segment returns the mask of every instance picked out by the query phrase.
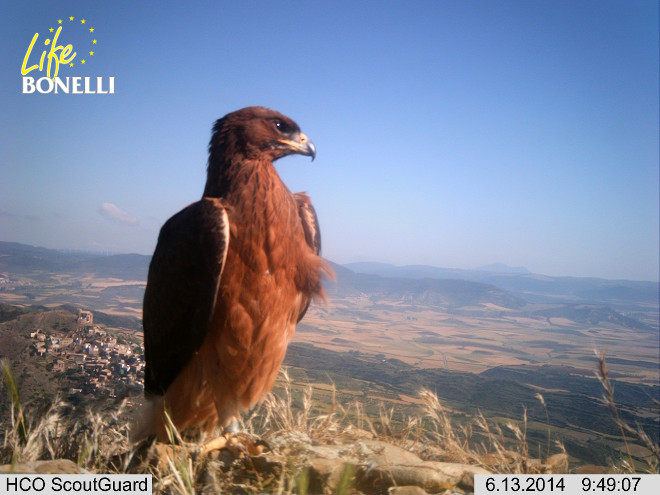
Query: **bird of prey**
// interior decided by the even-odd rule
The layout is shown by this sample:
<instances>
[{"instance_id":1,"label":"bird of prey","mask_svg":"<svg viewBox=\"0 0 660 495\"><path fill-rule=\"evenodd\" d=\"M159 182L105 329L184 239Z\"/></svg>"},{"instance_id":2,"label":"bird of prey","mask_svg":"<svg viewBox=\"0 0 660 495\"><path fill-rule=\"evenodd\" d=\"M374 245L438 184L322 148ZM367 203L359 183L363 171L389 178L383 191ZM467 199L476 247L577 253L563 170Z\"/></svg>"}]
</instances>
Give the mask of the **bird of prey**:
<instances>
[{"instance_id":1,"label":"bird of prey","mask_svg":"<svg viewBox=\"0 0 660 495\"><path fill-rule=\"evenodd\" d=\"M315 147L294 121L278 112L262 107L248 107L229 114L215 122L210 142L206 184L202 199L188 206L170 218L162 227L150 266L143 307L143 321L146 364L145 377L146 408L136 438L154 434L162 439L166 438L162 411L168 412L174 425L181 431L209 431L217 426L226 427L245 410L257 404L271 389L297 324L303 318L312 298L323 297L322 274L332 276L332 270L319 255L321 244L318 220L309 197L303 193L292 194L280 178L273 164L275 160L294 153L315 157Z\"/></svg>"}]
</instances>

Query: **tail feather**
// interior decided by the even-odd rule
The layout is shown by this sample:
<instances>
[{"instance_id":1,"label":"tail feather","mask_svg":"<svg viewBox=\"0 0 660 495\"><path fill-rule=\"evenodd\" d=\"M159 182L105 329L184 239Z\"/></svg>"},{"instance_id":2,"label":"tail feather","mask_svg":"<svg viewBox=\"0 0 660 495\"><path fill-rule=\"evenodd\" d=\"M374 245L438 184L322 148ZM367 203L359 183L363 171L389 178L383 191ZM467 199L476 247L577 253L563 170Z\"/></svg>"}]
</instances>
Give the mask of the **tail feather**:
<instances>
[{"instance_id":1,"label":"tail feather","mask_svg":"<svg viewBox=\"0 0 660 495\"><path fill-rule=\"evenodd\" d=\"M137 414L130 428L130 442L137 443L157 433L157 428L158 422L163 410L163 396L153 396L147 397Z\"/></svg>"}]
</instances>

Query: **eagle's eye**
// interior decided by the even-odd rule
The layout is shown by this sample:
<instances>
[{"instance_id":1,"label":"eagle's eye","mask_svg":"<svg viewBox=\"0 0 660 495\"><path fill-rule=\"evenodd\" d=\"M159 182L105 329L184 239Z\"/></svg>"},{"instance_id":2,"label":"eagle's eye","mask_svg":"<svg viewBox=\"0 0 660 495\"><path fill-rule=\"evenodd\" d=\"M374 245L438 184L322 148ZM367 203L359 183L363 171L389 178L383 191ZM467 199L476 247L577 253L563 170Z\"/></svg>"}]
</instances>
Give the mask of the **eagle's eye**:
<instances>
[{"instance_id":1,"label":"eagle's eye","mask_svg":"<svg viewBox=\"0 0 660 495\"><path fill-rule=\"evenodd\" d=\"M273 119L273 124L277 130L278 131L282 134L288 134L291 130L290 126L284 122L278 119L274 120Z\"/></svg>"}]
</instances>

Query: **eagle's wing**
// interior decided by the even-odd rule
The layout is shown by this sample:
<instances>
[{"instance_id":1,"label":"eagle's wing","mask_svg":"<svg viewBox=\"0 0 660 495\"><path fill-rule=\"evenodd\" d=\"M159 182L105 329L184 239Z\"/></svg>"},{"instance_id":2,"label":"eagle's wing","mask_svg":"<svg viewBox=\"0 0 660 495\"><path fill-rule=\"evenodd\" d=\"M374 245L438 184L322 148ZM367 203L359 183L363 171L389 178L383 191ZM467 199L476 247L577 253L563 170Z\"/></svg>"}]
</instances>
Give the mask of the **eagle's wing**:
<instances>
[{"instance_id":1,"label":"eagle's wing","mask_svg":"<svg viewBox=\"0 0 660 495\"><path fill-rule=\"evenodd\" d=\"M146 361L145 380L145 391L147 395L162 395L202 344L208 330L226 257L229 239L229 224L227 211L219 199L204 198L187 207L169 219L161 229L157 245L150 266L143 307L143 321Z\"/></svg>"},{"instance_id":2,"label":"eagle's wing","mask_svg":"<svg viewBox=\"0 0 660 495\"><path fill-rule=\"evenodd\" d=\"M314 208L308 195L304 193L295 193L294 196L296 200L298 208L298 213L302 223L306 241L315 254L319 255L321 250L321 239L318 218ZM306 313L311 301L307 300L299 314L297 321L300 322Z\"/></svg>"},{"instance_id":3,"label":"eagle's wing","mask_svg":"<svg viewBox=\"0 0 660 495\"><path fill-rule=\"evenodd\" d=\"M308 195L304 193L298 193L294 194L298 207L298 211L304 231L307 243L314 252L315 254L319 255L321 250L321 241L319 223L315 210Z\"/></svg>"}]
</instances>

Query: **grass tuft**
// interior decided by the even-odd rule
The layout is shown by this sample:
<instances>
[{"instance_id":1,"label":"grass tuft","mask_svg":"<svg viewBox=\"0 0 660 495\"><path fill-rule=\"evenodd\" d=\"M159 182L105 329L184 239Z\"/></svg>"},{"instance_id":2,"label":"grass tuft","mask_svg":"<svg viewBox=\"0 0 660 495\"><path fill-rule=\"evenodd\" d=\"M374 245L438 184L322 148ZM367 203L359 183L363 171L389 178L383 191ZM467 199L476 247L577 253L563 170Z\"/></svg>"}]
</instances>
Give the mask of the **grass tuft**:
<instances>
[{"instance_id":1,"label":"grass tuft","mask_svg":"<svg viewBox=\"0 0 660 495\"><path fill-rule=\"evenodd\" d=\"M20 443L25 444L28 440L26 423L18 387L14 377L9 363L5 358L0 361L0 367L2 370L3 380L8 391L11 401L11 419L12 425L15 429Z\"/></svg>"},{"instance_id":2,"label":"grass tuft","mask_svg":"<svg viewBox=\"0 0 660 495\"><path fill-rule=\"evenodd\" d=\"M658 443L652 441L646 433L640 427L634 428L623 421L619 414L614 397L614 386L609 379L609 371L606 364L605 355L595 350L594 352L598 360L598 368L596 376L604 390L602 398L603 402L609 407L613 414L614 419L619 428L624 444L626 452L628 458L622 462L621 471L633 473L636 471L635 467L635 463L631 454L628 442L628 435L641 442L652 454L645 459L650 473L657 473L660 462L660 454ZM656 406L660 411L660 404L657 399L653 399Z\"/></svg>"},{"instance_id":3,"label":"grass tuft","mask_svg":"<svg viewBox=\"0 0 660 495\"><path fill-rule=\"evenodd\" d=\"M154 477L154 493L269 493L306 495L318 489L318 482L309 463L309 446L335 444L340 437L355 438L350 435L367 435L417 454L421 459L477 465L498 473L545 473L552 451L565 454L564 445L551 438L550 419L543 395L536 394L547 414L547 444L536 460L531 456L526 408L519 421L497 421L488 419L480 412L472 416L457 413L449 408L430 390L422 390L418 393L422 403L419 414L405 418L394 408L381 407L377 414L370 417L360 402L343 405L337 402L334 385L330 404L315 405L311 386L297 392L288 375L282 372L283 387L280 393L268 395L264 402L243 419L240 441L220 451L205 452L199 448L212 438L204 435L196 442L190 442L178 432L168 414L164 418L169 440L167 444L143 442L133 446L129 440L129 418L132 412L124 401L112 410L88 410L80 419L72 419L71 406L58 397L50 403L38 402L22 403L16 381L7 362L0 364L11 405L11 414L0 442L0 463L13 465L37 460L70 459L86 470L99 473L151 473ZM624 422L618 413L604 356L599 355L598 377L604 389L603 399L611 409L625 443L626 458L616 470L633 473L636 468L627 437L638 441L653 454L646 459L648 472L657 472L659 457L658 446L639 428L633 428ZM356 465L346 462L328 490L341 495L356 493ZM261 457L245 446L260 441L267 445L267 455ZM362 460L360 441L354 440L353 449Z\"/></svg>"}]
</instances>

